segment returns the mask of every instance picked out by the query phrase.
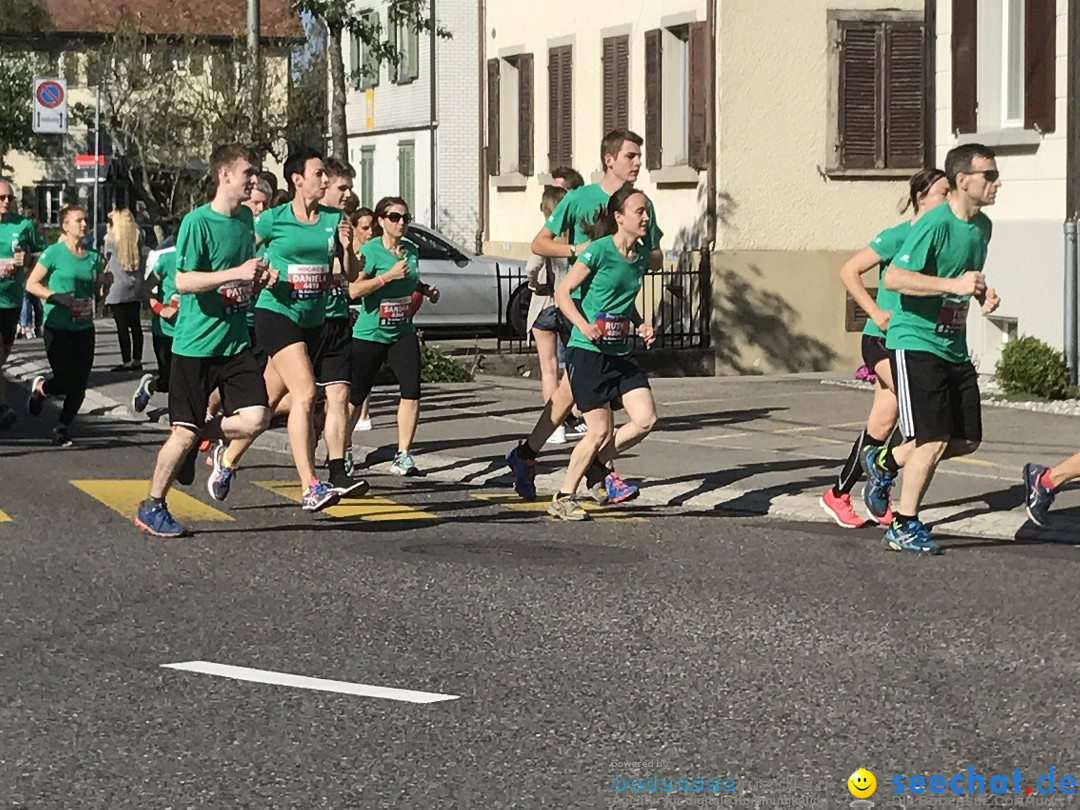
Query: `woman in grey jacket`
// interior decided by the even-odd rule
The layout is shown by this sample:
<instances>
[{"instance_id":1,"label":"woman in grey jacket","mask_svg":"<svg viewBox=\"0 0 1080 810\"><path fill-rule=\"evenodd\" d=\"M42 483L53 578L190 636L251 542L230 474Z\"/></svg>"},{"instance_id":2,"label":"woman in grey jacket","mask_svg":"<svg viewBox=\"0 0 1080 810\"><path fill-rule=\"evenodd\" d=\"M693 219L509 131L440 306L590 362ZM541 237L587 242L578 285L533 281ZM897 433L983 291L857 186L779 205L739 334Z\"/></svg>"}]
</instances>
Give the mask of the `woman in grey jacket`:
<instances>
[{"instance_id":1,"label":"woman in grey jacket","mask_svg":"<svg viewBox=\"0 0 1080 810\"><path fill-rule=\"evenodd\" d=\"M114 209L108 216L108 227L104 242L104 251L107 261L107 271L112 274L113 282L105 301L109 308L117 327L122 363L110 370L114 372L141 372L144 341L141 319L141 308L144 297L143 263L140 241L141 234L130 211L126 209Z\"/></svg>"}]
</instances>

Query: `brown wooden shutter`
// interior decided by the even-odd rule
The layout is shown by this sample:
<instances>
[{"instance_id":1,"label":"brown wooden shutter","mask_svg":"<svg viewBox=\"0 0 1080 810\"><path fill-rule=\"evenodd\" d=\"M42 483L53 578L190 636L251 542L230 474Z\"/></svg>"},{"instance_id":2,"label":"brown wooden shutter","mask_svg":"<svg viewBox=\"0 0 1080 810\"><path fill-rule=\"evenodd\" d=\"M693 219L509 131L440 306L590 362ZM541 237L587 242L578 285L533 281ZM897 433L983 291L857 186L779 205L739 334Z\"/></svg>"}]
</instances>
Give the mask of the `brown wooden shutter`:
<instances>
[{"instance_id":1,"label":"brown wooden shutter","mask_svg":"<svg viewBox=\"0 0 1080 810\"><path fill-rule=\"evenodd\" d=\"M887 168L916 170L923 167L926 150L925 140L927 112L926 93L925 36L926 26L920 22L894 22L885 25L885 104L885 124L882 134L885 139L885 164Z\"/></svg>"},{"instance_id":2,"label":"brown wooden shutter","mask_svg":"<svg viewBox=\"0 0 1080 810\"><path fill-rule=\"evenodd\" d=\"M603 75L603 131L605 135L613 130L628 128L629 66L629 35L604 38L602 63Z\"/></svg>"},{"instance_id":3,"label":"brown wooden shutter","mask_svg":"<svg viewBox=\"0 0 1080 810\"><path fill-rule=\"evenodd\" d=\"M645 153L646 165L648 169L659 169L662 165L662 33L662 29L655 29L645 32L645 110L646 116Z\"/></svg>"},{"instance_id":4,"label":"brown wooden shutter","mask_svg":"<svg viewBox=\"0 0 1080 810\"><path fill-rule=\"evenodd\" d=\"M522 54L516 58L518 74L519 105L518 114L518 172L527 176L533 175L534 167L533 139L534 91L533 54Z\"/></svg>"},{"instance_id":5,"label":"brown wooden shutter","mask_svg":"<svg viewBox=\"0 0 1080 810\"><path fill-rule=\"evenodd\" d=\"M500 131L501 127L500 112L500 61L497 57L487 61L488 120L487 171L490 176L496 176L500 174Z\"/></svg>"},{"instance_id":6,"label":"brown wooden shutter","mask_svg":"<svg viewBox=\"0 0 1080 810\"><path fill-rule=\"evenodd\" d=\"M549 162L552 169L561 166L568 166L572 164L572 47L568 45L549 49Z\"/></svg>"},{"instance_id":7,"label":"brown wooden shutter","mask_svg":"<svg viewBox=\"0 0 1080 810\"><path fill-rule=\"evenodd\" d=\"M689 73L688 77L689 89L688 110L689 124L688 151L688 163L693 169L702 170L706 169L708 157L707 131L708 99L709 38L706 23L696 22L689 25Z\"/></svg>"},{"instance_id":8,"label":"brown wooden shutter","mask_svg":"<svg viewBox=\"0 0 1080 810\"><path fill-rule=\"evenodd\" d=\"M883 29L879 24L855 22L841 25L839 124L839 142L840 166L845 169L862 168L883 168L885 158L882 139L879 135L882 129L881 56Z\"/></svg>"},{"instance_id":9,"label":"brown wooden shutter","mask_svg":"<svg viewBox=\"0 0 1080 810\"><path fill-rule=\"evenodd\" d=\"M977 129L977 0L952 0L952 130L958 133L974 133Z\"/></svg>"},{"instance_id":10,"label":"brown wooden shutter","mask_svg":"<svg viewBox=\"0 0 1080 810\"><path fill-rule=\"evenodd\" d=\"M1047 132L1054 130L1055 126L1056 87L1055 82L1056 37L1056 10L1054 0L1026 0L1024 25L1025 37L1024 128Z\"/></svg>"}]
</instances>

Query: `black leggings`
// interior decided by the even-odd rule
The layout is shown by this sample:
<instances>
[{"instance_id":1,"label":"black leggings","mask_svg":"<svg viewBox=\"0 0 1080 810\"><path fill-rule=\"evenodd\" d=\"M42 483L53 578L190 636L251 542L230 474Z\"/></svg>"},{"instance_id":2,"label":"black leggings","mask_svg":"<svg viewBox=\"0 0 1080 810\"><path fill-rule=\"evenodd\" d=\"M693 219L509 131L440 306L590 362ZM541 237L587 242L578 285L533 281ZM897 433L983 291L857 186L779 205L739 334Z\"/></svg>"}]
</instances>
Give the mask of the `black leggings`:
<instances>
[{"instance_id":1,"label":"black leggings","mask_svg":"<svg viewBox=\"0 0 1080 810\"><path fill-rule=\"evenodd\" d=\"M163 393L168 393L169 387L170 372L172 361L172 349L173 337L154 333L152 337L153 347L157 361L158 371L156 383L156 391Z\"/></svg>"},{"instance_id":2,"label":"black leggings","mask_svg":"<svg viewBox=\"0 0 1080 810\"><path fill-rule=\"evenodd\" d=\"M419 341L415 333L404 334L394 344L388 344L357 339L352 339L352 382L350 388L350 403L355 406L361 405L370 393L378 374L384 365L388 366L398 382L401 400L419 400L421 387L421 367Z\"/></svg>"},{"instance_id":3,"label":"black leggings","mask_svg":"<svg viewBox=\"0 0 1080 810\"><path fill-rule=\"evenodd\" d=\"M126 302L109 306L117 328L122 360L125 364L130 362L141 363L144 343L141 319L141 302Z\"/></svg>"},{"instance_id":4,"label":"black leggings","mask_svg":"<svg viewBox=\"0 0 1080 810\"><path fill-rule=\"evenodd\" d=\"M43 390L47 396L64 396L64 402L59 421L61 425L70 426L84 400L95 351L95 333L94 329L78 330L53 329L47 326L44 330L44 340L47 356L54 376L44 382Z\"/></svg>"}]
</instances>

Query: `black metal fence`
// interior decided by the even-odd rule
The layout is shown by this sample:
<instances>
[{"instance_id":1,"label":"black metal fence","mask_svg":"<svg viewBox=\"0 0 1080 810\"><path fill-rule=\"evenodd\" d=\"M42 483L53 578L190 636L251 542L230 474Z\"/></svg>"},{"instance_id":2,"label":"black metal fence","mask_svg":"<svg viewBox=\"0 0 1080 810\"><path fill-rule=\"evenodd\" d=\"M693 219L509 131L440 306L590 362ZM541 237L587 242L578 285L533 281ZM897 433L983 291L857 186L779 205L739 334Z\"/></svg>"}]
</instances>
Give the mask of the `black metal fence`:
<instances>
[{"instance_id":1,"label":"black metal fence","mask_svg":"<svg viewBox=\"0 0 1080 810\"><path fill-rule=\"evenodd\" d=\"M656 334L655 348L678 350L703 349L710 347L711 299L711 264L707 253L683 252L673 261L665 261L664 267L645 276L637 302L639 310L646 322L652 321ZM497 266L499 295L498 352L520 353L533 351L531 341L525 330L531 297L523 265L501 265ZM633 340L636 349L643 349L642 341L635 336Z\"/></svg>"}]
</instances>

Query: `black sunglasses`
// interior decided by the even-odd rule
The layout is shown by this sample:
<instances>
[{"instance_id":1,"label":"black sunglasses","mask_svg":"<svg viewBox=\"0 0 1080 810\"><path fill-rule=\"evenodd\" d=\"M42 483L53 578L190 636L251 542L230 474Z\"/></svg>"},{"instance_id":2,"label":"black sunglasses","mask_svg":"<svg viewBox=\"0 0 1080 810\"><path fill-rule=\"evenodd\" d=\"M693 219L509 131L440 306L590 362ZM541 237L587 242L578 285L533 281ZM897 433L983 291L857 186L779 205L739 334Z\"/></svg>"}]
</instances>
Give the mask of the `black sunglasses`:
<instances>
[{"instance_id":1,"label":"black sunglasses","mask_svg":"<svg viewBox=\"0 0 1080 810\"><path fill-rule=\"evenodd\" d=\"M999 170L985 170L981 171L964 172L965 174L978 175L982 175L987 181L992 183L997 181L1000 176Z\"/></svg>"},{"instance_id":2,"label":"black sunglasses","mask_svg":"<svg viewBox=\"0 0 1080 810\"><path fill-rule=\"evenodd\" d=\"M9 200L14 199L14 195L10 194L0 194L0 200Z\"/></svg>"},{"instance_id":3,"label":"black sunglasses","mask_svg":"<svg viewBox=\"0 0 1080 810\"><path fill-rule=\"evenodd\" d=\"M406 225L412 222L412 216L408 213L390 212L385 215L386 219L395 224L403 220Z\"/></svg>"}]
</instances>

